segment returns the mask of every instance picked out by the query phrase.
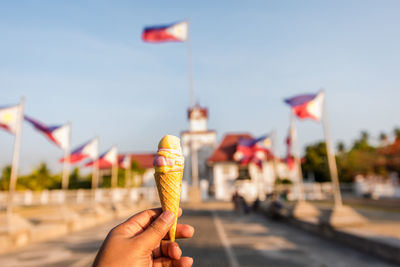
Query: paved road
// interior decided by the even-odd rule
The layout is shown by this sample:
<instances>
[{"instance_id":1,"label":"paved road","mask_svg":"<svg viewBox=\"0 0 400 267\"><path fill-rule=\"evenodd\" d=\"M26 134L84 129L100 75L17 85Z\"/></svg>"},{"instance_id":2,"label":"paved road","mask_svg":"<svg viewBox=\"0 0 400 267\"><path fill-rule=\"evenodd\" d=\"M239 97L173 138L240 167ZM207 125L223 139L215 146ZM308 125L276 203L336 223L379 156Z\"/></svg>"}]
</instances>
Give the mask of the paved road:
<instances>
[{"instance_id":1,"label":"paved road","mask_svg":"<svg viewBox=\"0 0 400 267\"><path fill-rule=\"evenodd\" d=\"M394 266L379 259L359 252L350 248L343 247L337 243L328 241L280 222L272 222L259 215L245 215L235 214L229 211L220 209L216 211L207 209L185 209L181 222L192 224L197 229L194 239L179 241L185 254L194 257L196 266L217 267L234 267L281 266L334 267L347 266L355 267L360 266L366 267L371 266ZM0 266L16 266L20 267L35 266L66 266L81 267L90 265L99 246L110 228L119 222L114 220L108 224L83 231L74 233L59 239L42 243L32 244L18 251L11 254L0 256Z\"/></svg>"}]
</instances>

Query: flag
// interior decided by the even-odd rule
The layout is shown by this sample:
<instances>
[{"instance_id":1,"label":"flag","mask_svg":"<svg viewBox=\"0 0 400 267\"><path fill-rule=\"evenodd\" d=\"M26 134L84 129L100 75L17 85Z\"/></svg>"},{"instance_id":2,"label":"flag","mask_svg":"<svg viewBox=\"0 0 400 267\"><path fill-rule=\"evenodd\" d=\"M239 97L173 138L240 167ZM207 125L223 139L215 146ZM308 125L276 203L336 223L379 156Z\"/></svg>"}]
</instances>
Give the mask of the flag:
<instances>
[{"instance_id":1,"label":"flag","mask_svg":"<svg viewBox=\"0 0 400 267\"><path fill-rule=\"evenodd\" d=\"M85 143L74 150L73 150L68 158L63 158L59 161L63 162L66 161L70 163L77 163L81 161L86 158L90 158L94 160L97 157L98 153L98 140L97 138L93 138L93 139Z\"/></svg>"},{"instance_id":2,"label":"flag","mask_svg":"<svg viewBox=\"0 0 400 267\"><path fill-rule=\"evenodd\" d=\"M146 42L152 43L173 42L185 42L188 38L188 32L189 26L187 21L182 21L184 22L180 22L167 25L161 25L155 26L145 27L142 33L142 40Z\"/></svg>"},{"instance_id":3,"label":"flag","mask_svg":"<svg viewBox=\"0 0 400 267\"><path fill-rule=\"evenodd\" d=\"M120 163L120 167L124 169L129 169L131 165L131 160L130 155L127 155L123 156L123 157Z\"/></svg>"},{"instance_id":4,"label":"flag","mask_svg":"<svg viewBox=\"0 0 400 267\"><path fill-rule=\"evenodd\" d=\"M63 149L65 149L69 147L70 132L70 126L69 124L54 126L47 126L44 124L32 118L25 115L24 118L27 122L31 123L35 129L43 133L50 141L54 143L58 146Z\"/></svg>"},{"instance_id":5,"label":"flag","mask_svg":"<svg viewBox=\"0 0 400 267\"><path fill-rule=\"evenodd\" d=\"M112 165L116 164L118 160L118 156L117 149L115 146L110 149L102 154L100 156L97 160L98 165L100 169L103 169L112 167ZM91 161L87 163L86 162L85 167L93 166L96 161Z\"/></svg>"},{"instance_id":6,"label":"flag","mask_svg":"<svg viewBox=\"0 0 400 267\"><path fill-rule=\"evenodd\" d=\"M299 118L303 119L310 118L318 121L321 119L323 110L324 94L323 92L320 92L316 94L308 94L296 96L285 100L284 101L291 106L293 111Z\"/></svg>"},{"instance_id":7,"label":"flag","mask_svg":"<svg viewBox=\"0 0 400 267\"><path fill-rule=\"evenodd\" d=\"M20 105L13 105L15 106L1 107L0 110L0 128L2 128L8 131L13 134L17 133L16 132L18 121L18 117L20 109Z\"/></svg>"},{"instance_id":8,"label":"flag","mask_svg":"<svg viewBox=\"0 0 400 267\"><path fill-rule=\"evenodd\" d=\"M250 138L243 138L239 140L236 149L236 151L233 156L235 161L239 161L241 165L246 165L251 162L255 163L258 167L262 168L262 161L268 158L269 155L271 155L270 149L271 145L271 139L270 135L266 135L256 139Z\"/></svg>"},{"instance_id":9,"label":"flag","mask_svg":"<svg viewBox=\"0 0 400 267\"><path fill-rule=\"evenodd\" d=\"M293 140L292 131L293 130L289 129L289 132L287 137L286 140L287 151L285 161L289 170L293 170L294 168L294 158L292 152L292 146Z\"/></svg>"}]
</instances>

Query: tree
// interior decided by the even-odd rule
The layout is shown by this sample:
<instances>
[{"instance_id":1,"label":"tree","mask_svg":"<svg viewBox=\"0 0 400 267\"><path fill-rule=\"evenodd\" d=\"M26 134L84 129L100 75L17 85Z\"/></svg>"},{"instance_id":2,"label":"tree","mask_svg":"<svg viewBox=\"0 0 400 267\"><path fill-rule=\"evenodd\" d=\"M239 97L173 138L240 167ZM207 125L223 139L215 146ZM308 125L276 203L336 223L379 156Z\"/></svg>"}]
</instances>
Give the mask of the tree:
<instances>
[{"instance_id":1,"label":"tree","mask_svg":"<svg viewBox=\"0 0 400 267\"><path fill-rule=\"evenodd\" d=\"M379 138L381 142L386 141L388 137L387 137L386 133L382 132L381 132L379 136Z\"/></svg>"},{"instance_id":2,"label":"tree","mask_svg":"<svg viewBox=\"0 0 400 267\"><path fill-rule=\"evenodd\" d=\"M329 167L328 166L327 155L325 142L319 142L312 145L307 146L305 150L304 161L302 164L302 169L304 175L311 172L314 173L315 179L317 182L330 181Z\"/></svg>"},{"instance_id":3,"label":"tree","mask_svg":"<svg viewBox=\"0 0 400 267\"><path fill-rule=\"evenodd\" d=\"M393 130L396 140L400 140L400 128L397 127Z\"/></svg>"},{"instance_id":4,"label":"tree","mask_svg":"<svg viewBox=\"0 0 400 267\"><path fill-rule=\"evenodd\" d=\"M32 173L28 175L19 177L17 183L17 189L28 189L36 191L47 189L59 189L61 186L61 175L52 175L49 169L45 163L41 163L36 169L34 169Z\"/></svg>"},{"instance_id":5,"label":"tree","mask_svg":"<svg viewBox=\"0 0 400 267\"><path fill-rule=\"evenodd\" d=\"M8 191L9 189L9 185L11 174L11 165L8 165L4 167L2 171L2 176L0 182L0 190Z\"/></svg>"},{"instance_id":6,"label":"tree","mask_svg":"<svg viewBox=\"0 0 400 267\"><path fill-rule=\"evenodd\" d=\"M340 141L341 142L338 142L337 146L337 150L339 154L343 154L345 152L346 148L344 142Z\"/></svg>"},{"instance_id":7,"label":"tree","mask_svg":"<svg viewBox=\"0 0 400 267\"><path fill-rule=\"evenodd\" d=\"M369 135L367 131L362 131L361 134L360 138L356 140L355 141L352 149L361 150L372 150L373 148L369 143Z\"/></svg>"},{"instance_id":8,"label":"tree","mask_svg":"<svg viewBox=\"0 0 400 267\"><path fill-rule=\"evenodd\" d=\"M91 174L90 174L86 176L82 176L78 167L75 167L72 171L70 175L69 182L69 189L74 189L85 188L87 189L91 187Z\"/></svg>"}]
</instances>

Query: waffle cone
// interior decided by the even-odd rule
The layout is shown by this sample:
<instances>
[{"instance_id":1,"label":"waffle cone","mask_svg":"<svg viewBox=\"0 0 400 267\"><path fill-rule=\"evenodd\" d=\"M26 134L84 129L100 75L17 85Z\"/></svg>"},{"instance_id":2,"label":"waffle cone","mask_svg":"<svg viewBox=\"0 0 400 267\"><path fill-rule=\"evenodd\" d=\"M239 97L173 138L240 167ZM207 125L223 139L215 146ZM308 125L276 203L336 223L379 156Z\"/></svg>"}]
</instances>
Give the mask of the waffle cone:
<instances>
[{"instance_id":1,"label":"waffle cone","mask_svg":"<svg viewBox=\"0 0 400 267\"><path fill-rule=\"evenodd\" d=\"M169 236L171 241L175 241L175 237L177 222L178 214L180 198L181 187L183 172L177 171L179 172L166 172L168 173L156 172L154 175L156 183L161 204L163 211L170 211L174 213L176 218L174 223L169 232Z\"/></svg>"}]
</instances>

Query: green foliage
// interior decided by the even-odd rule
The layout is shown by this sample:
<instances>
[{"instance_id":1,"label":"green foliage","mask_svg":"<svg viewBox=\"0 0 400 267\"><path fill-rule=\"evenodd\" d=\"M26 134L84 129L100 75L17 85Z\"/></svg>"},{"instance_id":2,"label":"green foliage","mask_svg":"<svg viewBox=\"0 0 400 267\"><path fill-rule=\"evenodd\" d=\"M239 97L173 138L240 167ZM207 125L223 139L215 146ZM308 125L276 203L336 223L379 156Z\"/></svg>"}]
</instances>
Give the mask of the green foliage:
<instances>
[{"instance_id":1,"label":"green foliage","mask_svg":"<svg viewBox=\"0 0 400 267\"><path fill-rule=\"evenodd\" d=\"M330 181L330 177L328 165L326 147L325 142L319 142L312 145L307 146L305 150L304 161L302 164L302 168L303 174L314 173L315 179L318 182Z\"/></svg>"},{"instance_id":2,"label":"green foliage","mask_svg":"<svg viewBox=\"0 0 400 267\"><path fill-rule=\"evenodd\" d=\"M81 176L78 167L75 167L70 174L69 183L69 189L76 189L83 188L87 189L91 188L91 181L92 175L90 174L86 176Z\"/></svg>"},{"instance_id":3,"label":"green foliage","mask_svg":"<svg viewBox=\"0 0 400 267\"><path fill-rule=\"evenodd\" d=\"M339 175L340 180L344 182L351 182L357 174L362 174L367 175L365 174L373 173L375 169L375 153L369 149L365 150L357 149L351 149L348 153L342 154L337 158L337 162Z\"/></svg>"},{"instance_id":4,"label":"green foliage","mask_svg":"<svg viewBox=\"0 0 400 267\"><path fill-rule=\"evenodd\" d=\"M145 171L145 169L141 167L139 163L135 160L134 159L131 163L131 169L132 173L139 174L139 175L143 175Z\"/></svg>"},{"instance_id":5,"label":"green foliage","mask_svg":"<svg viewBox=\"0 0 400 267\"><path fill-rule=\"evenodd\" d=\"M358 139L354 141L352 148L350 150L346 151L344 143L339 142L337 146L338 152L336 159L338 170L339 178L341 182L352 182L355 176L359 174L367 175L373 173L385 176L387 175L388 171L384 164L385 160L384 156L379 153L379 151L369 143L369 135L366 131L362 131ZM306 173L312 172L315 176L316 181L330 181L330 177L325 144L323 141L315 144L307 146L305 151L304 162L302 165L303 172ZM381 134L381 138L387 138L386 134Z\"/></svg>"},{"instance_id":6,"label":"green foliage","mask_svg":"<svg viewBox=\"0 0 400 267\"><path fill-rule=\"evenodd\" d=\"M393 131L394 134L396 139L400 139L400 128L398 128L396 127Z\"/></svg>"},{"instance_id":7,"label":"green foliage","mask_svg":"<svg viewBox=\"0 0 400 267\"><path fill-rule=\"evenodd\" d=\"M292 181L290 179L284 178L279 178L275 180L275 184L292 184Z\"/></svg>"},{"instance_id":8,"label":"green foliage","mask_svg":"<svg viewBox=\"0 0 400 267\"><path fill-rule=\"evenodd\" d=\"M355 141L353 145L353 150L357 150L366 151L375 149L369 144L369 135L366 131L362 131L361 134L360 138Z\"/></svg>"},{"instance_id":9,"label":"green foliage","mask_svg":"<svg viewBox=\"0 0 400 267\"><path fill-rule=\"evenodd\" d=\"M18 191L19 190L28 189L34 191L38 191L46 189L59 189L61 186L61 175L52 175L46 164L47 163L41 163L31 174L24 176L18 178L16 187Z\"/></svg>"},{"instance_id":10,"label":"green foliage","mask_svg":"<svg viewBox=\"0 0 400 267\"><path fill-rule=\"evenodd\" d=\"M133 177L136 176L141 176L144 174L145 170L146 169L142 168L138 162L134 160L134 161L131 162L130 170L131 169L130 173L131 175L127 178L130 179L130 185L133 186L139 186L142 184L138 185L134 184ZM118 170L118 176L117 181L118 187L125 187L126 185L127 173L126 175L127 170L120 168ZM111 186L111 169L110 172L103 176L101 180L101 187L108 188L112 187Z\"/></svg>"},{"instance_id":11,"label":"green foliage","mask_svg":"<svg viewBox=\"0 0 400 267\"><path fill-rule=\"evenodd\" d=\"M337 148L338 153L343 154L341 153L345 153L346 149L344 142L340 141L339 143L338 141Z\"/></svg>"},{"instance_id":12,"label":"green foliage","mask_svg":"<svg viewBox=\"0 0 400 267\"><path fill-rule=\"evenodd\" d=\"M30 173L30 174L18 177L16 187L17 190L23 190L28 189L34 191L38 191L46 189L61 189L61 174L52 174L46 163L42 163ZM80 174L79 168L75 167L70 173L69 182L69 189L91 188L92 173L85 176ZM133 177L136 176L142 177L145 171L136 160L131 163L131 174L129 178L131 186L140 186L141 182L134 184ZM9 191L9 184L11 173L11 166L7 165L2 170L0 181L0 190ZM118 187L125 187L126 183L125 181L126 177L126 170L122 169L118 169ZM103 176L101 180L101 187L109 188L111 185L111 169L109 174Z\"/></svg>"},{"instance_id":13,"label":"green foliage","mask_svg":"<svg viewBox=\"0 0 400 267\"><path fill-rule=\"evenodd\" d=\"M8 165L4 167L2 171L2 174L0 182L0 190L8 190L9 188L9 183L11 175L11 165Z\"/></svg>"}]
</instances>

